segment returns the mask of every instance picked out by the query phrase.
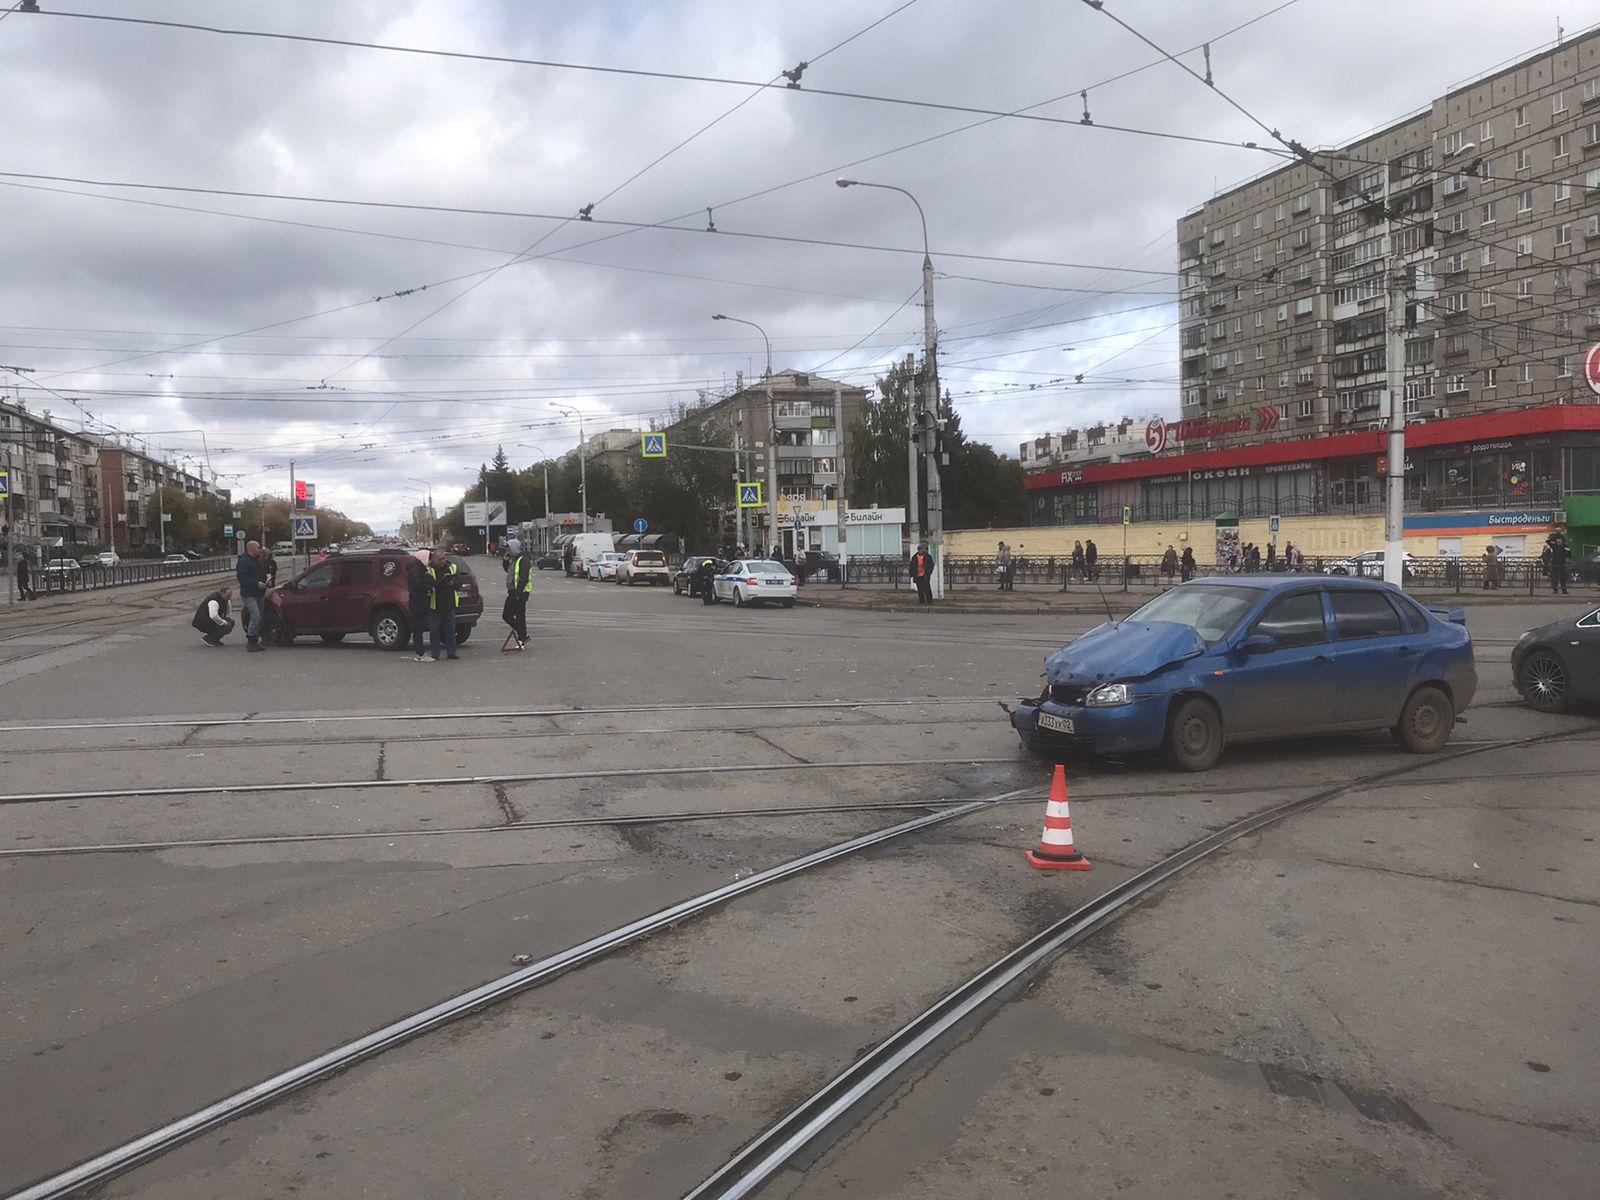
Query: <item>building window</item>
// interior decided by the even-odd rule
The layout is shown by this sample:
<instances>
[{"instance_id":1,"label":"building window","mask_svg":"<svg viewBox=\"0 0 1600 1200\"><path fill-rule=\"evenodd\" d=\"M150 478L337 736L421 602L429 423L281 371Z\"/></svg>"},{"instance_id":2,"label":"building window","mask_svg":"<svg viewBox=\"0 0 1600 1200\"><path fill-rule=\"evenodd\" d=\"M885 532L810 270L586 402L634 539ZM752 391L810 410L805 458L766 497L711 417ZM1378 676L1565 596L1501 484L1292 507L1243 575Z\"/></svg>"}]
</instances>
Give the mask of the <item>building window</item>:
<instances>
[{"instance_id":1,"label":"building window","mask_svg":"<svg viewBox=\"0 0 1600 1200\"><path fill-rule=\"evenodd\" d=\"M1295 236L1294 244L1297 249L1301 249L1309 247L1310 243L1310 232L1309 228L1304 228L1296 231Z\"/></svg>"},{"instance_id":2,"label":"building window","mask_svg":"<svg viewBox=\"0 0 1600 1200\"><path fill-rule=\"evenodd\" d=\"M1523 148L1517 151L1515 157L1515 170L1518 172L1525 172L1531 170L1531 159L1529 149Z\"/></svg>"},{"instance_id":3,"label":"building window","mask_svg":"<svg viewBox=\"0 0 1600 1200\"><path fill-rule=\"evenodd\" d=\"M1211 366L1215 369L1227 369L1229 356L1225 350L1224 351L1211 356Z\"/></svg>"},{"instance_id":4,"label":"building window","mask_svg":"<svg viewBox=\"0 0 1600 1200\"><path fill-rule=\"evenodd\" d=\"M1265 343L1257 343L1255 347L1255 360L1260 361L1265 359Z\"/></svg>"},{"instance_id":5,"label":"building window","mask_svg":"<svg viewBox=\"0 0 1600 1200\"><path fill-rule=\"evenodd\" d=\"M1295 198L1293 210L1296 215L1302 214L1310 211L1311 207L1311 195L1307 193Z\"/></svg>"},{"instance_id":6,"label":"building window","mask_svg":"<svg viewBox=\"0 0 1600 1200\"><path fill-rule=\"evenodd\" d=\"M1465 132L1458 131L1446 135L1444 146L1444 155L1449 156L1460 153L1465 142Z\"/></svg>"},{"instance_id":7,"label":"building window","mask_svg":"<svg viewBox=\"0 0 1600 1200\"><path fill-rule=\"evenodd\" d=\"M1518 128L1526 127L1529 123L1529 111L1528 106L1518 106L1515 111L1515 126Z\"/></svg>"},{"instance_id":8,"label":"building window","mask_svg":"<svg viewBox=\"0 0 1600 1200\"><path fill-rule=\"evenodd\" d=\"M1262 229L1263 220L1262 213L1258 212L1253 215L1252 222L1252 230L1258 232Z\"/></svg>"},{"instance_id":9,"label":"building window","mask_svg":"<svg viewBox=\"0 0 1600 1200\"><path fill-rule=\"evenodd\" d=\"M1277 320L1280 324L1288 320L1288 304L1279 304L1277 310Z\"/></svg>"},{"instance_id":10,"label":"building window","mask_svg":"<svg viewBox=\"0 0 1600 1200\"><path fill-rule=\"evenodd\" d=\"M1285 220L1285 206L1281 203L1276 206L1275 215L1275 221L1280 223Z\"/></svg>"},{"instance_id":11,"label":"building window","mask_svg":"<svg viewBox=\"0 0 1600 1200\"><path fill-rule=\"evenodd\" d=\"M1241 333L1243 326L1241 316L1236 316L1234 322L1233 333Z\"/></svg>"},{"instance_id":12,"label":"building window","mask_svg":"<svg viewBox=\"0 0 1600 1200\"><path fill-rule=\"evenodd\" d=\"M1463 333L1457 333L1449 336L1446 340L1446 355L1453 356L1467 353L1467 336Z\"/></svg>"},{"instance_id":13,"label":"building window","mask_svg":"<svg viewBox=\"0 0 1600 1200\"><path fill-rule=\"evenodd\" d=\"M1264 328L1264 312L1258 309L1254 315L1254 328L1259 329Z\"/></svg>"},{"instance_id":14,"label":"building window","mask_svg":"<svg viewBox=\"0 0 1600 1200\"><path fill-rule=\"evenodd\" d=\"M1571 223L1562 223L1557 226L1556 233L1556 245L1561 246L1571 245Z\"/></svg>"},{"instance_id":15,"label":"building window","mask_svg":"<svg viewBox=\"0 0 1600 1200\"><path fill-rule=\"evenodd\" d=\"M1492 367L1485 370L1485 378L1484 385L1485 389L1495 389L1497 386L1497 369Z\"/></svg>"},{"instance_id":16,"label":"building window","mask_svg":"<svg viewBox=\"0 0 1600 1200\"><path fill-rule=\"evenodd\" d=\"M1564 311L1557 313L1556 320L1556 333L1563 335L1570 335L1572 332L1572 317L1569 312Z\"/></svg>"},{"instance_id":17,"label":"building window","mask_svg":"<svg viewBox=\"0 0 1600 1200\"><path fill-rule=\"evenodd\" d=\"M1446 312L1455 313L1467 312L1468 306L1468 292L1458 292L1445 297L1444 308Z\"/></svg>"},{"instance_id":18,"label":"building window","mask_svg":"<svg viewBox=\"0 0 1600 1200\"><path fill-rule=\"evenodd\" d=\"M1534 370L1532 362L1524 362L1517 365L1514 377L1518 383L1532 383L1534 379Z\"/></svg>"},{"instance_id":19,"label":"building window","mask_svg":"<svg viewBox=\"0 0 1600 1200\"><path fill-rule=\"evenodd\" d=\"M1449 196L1454 195L1467 190L1468 184L1467 176L1463 173L1457 173L1447 177L1444 188L1444 195Z\"/></svg>"},{"instance_id":20,"label":"building window","mask_svg":"<svg viewBox=\"0 0 1600 1200\"><path fill-rule=\"evenodd\" d=\"M1572 358L1568 355L1561 355L1557 361L1557 371L1558 377L1565 378L1570 378L1574 374Z\"/></svg>"},{"instance_id":21,"label":"building window","mask_svg":"<svg viewBox=\"0 0 1600 1200\"><path fill-rule=\"evenodd\" d=\"M1553 159L1559 160L1567 157L1569 152L1568 137L1567 133L1559 133L1552 140ZM1521 151L1520 156L1526 159L1527 151Z\"/></svg>"},{"instance_id":22,"label":"building window","mask_svg":"<svg viewBox=\"0 0 1600 1200\"><path fill-rule=\"evenodd\" d=\"M1254 388L1257 393L1264 393L1265 389L1265 376L1257 376L1254 380Z\"/></svg>"},{"instance_id":23,"label":"building window","mask_svg":"<svg viewBox=\"0 0 1600 1200\"><path fill-rule=\"evenodd\" d=\"M1309 399L1304 399L1299 401L1298 406L1298 415L1302 418L1310 418L1313 414L1313 400Z\"/></svg>"},{"instance_id":24,"label":"building window","mask_svg":"<svg viewBox=\"0 0 1600 1200\"><path fill-rule=\"evenodd\" d=\"M1447 257L1444 261L1444 271L1448 274L1458 273L1466 270L1465 256L1459 252Z\"/></svg>"},{"instance_id":25,"label":"building window","mask_svg":"<svg viewBox=\"0 0 1600 1200\"><path fill-rule=\"evenodd\" d=\"M1218 404L1225 404L1229 399L1229 388L1225 385L1218 385L1215 389L1215 398Z\"/></svg>"},{"instance_id":26,"label":"building window","mask_svg":"<svg viewBox=\"0 0 1600 1200\"><path fill-rule=\"evenodd\" d=\"M1519 300L1528 301L1533 298L1533 284L1534 282L1532 278L1527 278L1517 281L1517 293Z\"/></svg>"},{"instance_id":27,"label":"building window","mask_svg":"<svg viewBox=\"0 0 1600 1200\"><path fill-rule=\"evenodd\" d=\"M1491 201L1482 205L1480 211L1480 225L1486 225L1492 224L1496 222L1495 210L1495 202Z\"/></svg>"},{"instance_id":28,"label":"building window","mask_svg":"<svg viewBox=\"0 0 1600 1200\"><path fill-rule=\"evenodd\" d=\"M1484 246L1481 251L1480 258L1480 265L1486 268L1493 268L1496 264L1496 256L1495 247L1491 246Z\"/></svg>"},{"instance_id":29,"label":"building window","mask_svg":"<svg viewBox=\"0 0 1600 1200\"><path fill-rule=\"evenodd\" d=\"M1533 253L1533 239L1531 235L1521 235L1516 239L1515 246L1515 252L1518 257L1530 257Z\"/></svg>"},{"instance_id":30,"label":"building window","mask_svg":"<svg viewBox=\"0 0 1600 1200\"><path fill-rule=\"evenodd\" d=\"M1517 341L1520 343L1527 343L1532 341L1532 333L1531 322L1525 321L1517 323Z\"/></svg>"},{"instance_id":31,"label":"building window","mask_svg":"<svg viewBox=\"0 0 1600 1200\"><path fill-rule=\"evenodd\" d=\"M1466 215L1464 211L1456 211L1448 214L1446 229L1448 233L1460 233L1466 230Z\"/></svg>"},{"instance_id":32,"label":"building window","mask_svg":"<svg viewBox=\"0 0 1600 1200\"><path fill-rule=\"evenodd\" d=\"M1559 116L1563 114L1567 111L1567 109L1563 91L1557 91L1552 98L1552 116Z\"/></svg>"},{"instance_id":33,"label":"building window","mask_svg":"<svg viewBox=\"0 0 1600 1200\"><path fill-rule=\"evenodd\" d=\"M1466 379L1464 375L1456 374L1447 377L1446 394L1458 394L1466 392L1468 389Z\"/></svg>"},{"instance_id":34,"label":"building window","mask_svg":"<svg viewBox=\"0 0 1600 1200\"><path fill-rule=\"evenodd\" d=\"M1483 293L1480 307L1484 309L1495 308L1496 294L1493 289L1486 289Z\"/></svg>"},{"instance_id":35,"label":"building window","mask_svg":"<svg viewBox=\"0 0 1600 1200\"><path fill-rule=\"evenodd\" d=\"M1571 186L1570 182L1564 181L1555 183L1555 192L1554 199L1557 204L1570 200Z\"/></svg>"},{"instance_id":36,"label":"building window","mask_svg":"<svg viewBox=\"0 0 1600 1200\"><path fill-rule=\"evenodd\" d=\"M1486 120L1480 124L1479 139L1480 143L1486 143L1494 140L1494 129L1492 121Z\"/></svg>"},{"instance_id":37,"label":"building window","mask_svg":"<svg viewBox=\"0 0 1600 1200\"><path fill-rule=\"evenodd\" d=\"M1534 206L1534 194L1532 189L1527 189L1518 193L1517 200L1517 211L1519 214L1524 213L1532 213Z\"/></svg>"},{"instance_id":38,"label":"building window","mask_svg":"<svg viewBox=\"0 0 1600 1200\"><path fill-rule=\"evenodd\" d=\"M1301 385L1314 383L1314 368L1310 365L1305 365L1298 368L1297 381Z\"/></svg>"},{"instance_id":39,"label":"building window","mask_svg":"<svg viewBox=\"0 0 1600 1200\"><path fill-rule=\"evenodd\" d=\"M1314 301L1314 297L1303 297L1295 301L1295 313L1297 317L1311 315L1313 311Z\"/></svg>"},{"instance_id":40,"label":"building window","mask_svg":"<svg viewBox=\"0 0 1600 1200\"><path fill-rule=\"evenodd\" d=\"M1253 263L1259 265L1263 263L1264 259L1264 246L1259 244L1254 247L1252 254L1252 259Z\"/></svg>"}]
</instances>

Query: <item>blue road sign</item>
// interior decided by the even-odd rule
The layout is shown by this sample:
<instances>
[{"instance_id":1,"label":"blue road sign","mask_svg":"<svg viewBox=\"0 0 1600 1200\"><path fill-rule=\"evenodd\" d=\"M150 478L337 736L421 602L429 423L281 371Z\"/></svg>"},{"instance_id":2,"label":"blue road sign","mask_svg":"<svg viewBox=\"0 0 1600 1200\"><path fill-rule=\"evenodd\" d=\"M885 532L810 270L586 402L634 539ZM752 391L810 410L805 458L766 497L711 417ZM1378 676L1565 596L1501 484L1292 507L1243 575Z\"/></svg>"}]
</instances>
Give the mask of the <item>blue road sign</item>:
<instances>
[{"instance_id":1,"label":"blue road sign","mask_svg":"<svg viewBox=\"0 0 1600 1200\"><path fill-rule=\"evenodd\" d=\"M738 502L740 508L751 508L760 507L762 503L762 488L760 483L740 483L738 493Z\"/></svg>"},{"instance_id":2,"label":"blue road sign","mask_svg":"<svg viewBox=\"0 0 1600 1200\"><path fill-rule=\"evenodd\" d=\"M317 536L317 517L309 516L294 516L293 521L293 539L298 540L315 540Z\"/></svg>"},{"instance_id":3,"label":"blue road sign","mask_svg":"<svg viewBox=\"0 0 1600 1200\"><path fill-rule=\"evenodd\" d=\"M667 457L666 438L664 433L647 433L641 435L641 453L643 458L663 458Z\"/></svg>"},{"instance_id":4,"label":"blue road sign","mask_svg":"<svg viewBox=\"0 0 1600 1200\"><path fill-rule=\"evenodd\" d=\"M796 531L803 531L805 523L801 514L798 512L794 515L793 526Z\"/></svg>"},{"instance_id":5,"label":"blue road sign","mask_svg":"<svg viewBox=\"0 0 1600 1200\"><path fill-rule=\"evenodd\" d=\"M640 517L635 519L633 523L633 529L636 534L642 534L646 532L648 528L648 521L644 518Z\"/></svg>"},{"instance_id":6,"label":"blue road sign","mask_svg":"<svg viewBox=\"0 0 1600 1200\"><path fill-rule=\"evenodd\" d=\"M232 539L234 532L234 526L231 524L224 524L224 537L228 539Z\"/></svg>"},{"instance_id":7,"label":"blue road sign","mask_svg":"<svg viewBox=\"0 0 1600 1200\"><path fill-rule=\"evenodd\" d=\"M1275 536L1280 530L1280 519L1279 515L1271 515L1269 518L1269 532Z\"/></svg>"}]
</instances>

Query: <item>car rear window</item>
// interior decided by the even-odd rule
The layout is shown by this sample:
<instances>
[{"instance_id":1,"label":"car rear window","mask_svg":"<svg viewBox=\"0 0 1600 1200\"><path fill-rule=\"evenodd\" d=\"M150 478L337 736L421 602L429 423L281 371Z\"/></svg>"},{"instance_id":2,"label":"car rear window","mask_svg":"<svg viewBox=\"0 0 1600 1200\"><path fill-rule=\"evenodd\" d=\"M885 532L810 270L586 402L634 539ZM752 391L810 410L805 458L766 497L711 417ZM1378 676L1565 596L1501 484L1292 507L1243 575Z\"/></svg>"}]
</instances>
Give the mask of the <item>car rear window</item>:
<instances>
[{"instance_id":1,"label":"car rear window","mask_svg":"<svg viewBox=\"0 0 1600 1200\"><path fill-rule=\"evenodd\" d=\"M1387 596L1376 590L1333 590L1331 599L1335 623L1340 640L1393 636L1402 633L1400 618Z\"/></svg>"},{"instance_id":2,"label":"car rear window","mask_svg":"<svg viewBox=\"0 0 1600 1200\"><path fill-rule=\"evenodd\" d=\"M1418 605L1407 597L1396 595L1389 598L1399 608L1402 618L1412 633L1421 633L1426 632L1429 626L1427 617Z\"/></svg>"},{"instance_id":3,"label":"car rear window","mask_svg":"<svg viewBox=\"0 0 1600 1200\"><path fill-rule=\"evenodd\" d=\"M787 568L777 562L769 560L748 561L745 565L746 571L750 573L783 574L788 574Z\"/></svg>"}]
</instances>

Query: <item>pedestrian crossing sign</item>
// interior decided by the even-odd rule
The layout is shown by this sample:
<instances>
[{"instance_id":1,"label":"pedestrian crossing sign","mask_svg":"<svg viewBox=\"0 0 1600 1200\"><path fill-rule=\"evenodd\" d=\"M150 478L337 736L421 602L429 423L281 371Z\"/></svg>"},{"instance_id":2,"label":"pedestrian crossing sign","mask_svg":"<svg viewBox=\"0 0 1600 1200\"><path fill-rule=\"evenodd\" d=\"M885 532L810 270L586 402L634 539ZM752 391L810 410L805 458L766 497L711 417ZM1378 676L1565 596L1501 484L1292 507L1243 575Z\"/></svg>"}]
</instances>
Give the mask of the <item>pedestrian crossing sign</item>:
<instances>
[{"instance_id":1,"label":"pedestrian crossing sign","mask_svg":"<svg viewBox=\"0 0 1600 1200\"><path fill-rule=\"evenodd\" d=\"M664 433L646 433L641 435L641 449L643 458L663 458L667 457L666 439Z\"/></svg>"},{"instance_id":2,"label":"pedestrian crossing sign","mask_svg":"<svg viewBox=\"0 0 1600 1200\"><path fill-rule=\"evenodd\" d=\"M9 469L0 469L0 499L9 498Z\"/></svg>"},{"instance_id":3,"label":"pedestrian crossing sign","mask_svg":"<svg viewBox=\"0 0 1600 1200\"><path fill-rule=\"evenodd\" d=\"M294 516L293 521L293 530L292 535L295 540L315 540L317 536L317 518L313 516Z\"/></svg>"},{"instance_id":4,"label":"pedestrian crossing sign","mask_svg":"<svg viewBox=\"0 0 1600 1200\"><path fill-rule=\"evenodd\" d=\"M738 503L740 508L757 508L762 506L762 485L758 482L753 483L740 483L738 491Z\"/></svg>"}]
</instances>

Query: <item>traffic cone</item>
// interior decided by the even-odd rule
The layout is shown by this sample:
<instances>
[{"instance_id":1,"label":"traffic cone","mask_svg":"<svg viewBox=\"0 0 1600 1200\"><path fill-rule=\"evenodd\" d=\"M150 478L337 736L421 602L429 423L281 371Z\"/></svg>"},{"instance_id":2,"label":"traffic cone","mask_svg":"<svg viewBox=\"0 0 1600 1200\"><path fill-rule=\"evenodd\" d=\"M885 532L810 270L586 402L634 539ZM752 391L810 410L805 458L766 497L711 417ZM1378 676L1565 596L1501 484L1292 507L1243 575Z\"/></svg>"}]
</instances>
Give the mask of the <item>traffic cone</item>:
<instances>
[{"instance_id":1,"label":"traffic cone","mask_svg":"<svg viewBox=\"0 0 1600 1200\"><path fill-rule=\"evenodd\" d=\"M1075 850L1069 809L1064 766L1057 763L1052 782L1040 847L1037 851L1027 851L1027 860L1038 870L1090 870L1092 865L1089 859Z\"/></svg>"}]
</instances>

